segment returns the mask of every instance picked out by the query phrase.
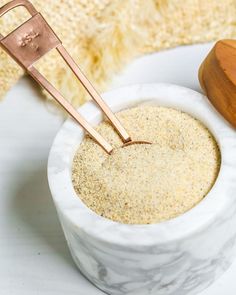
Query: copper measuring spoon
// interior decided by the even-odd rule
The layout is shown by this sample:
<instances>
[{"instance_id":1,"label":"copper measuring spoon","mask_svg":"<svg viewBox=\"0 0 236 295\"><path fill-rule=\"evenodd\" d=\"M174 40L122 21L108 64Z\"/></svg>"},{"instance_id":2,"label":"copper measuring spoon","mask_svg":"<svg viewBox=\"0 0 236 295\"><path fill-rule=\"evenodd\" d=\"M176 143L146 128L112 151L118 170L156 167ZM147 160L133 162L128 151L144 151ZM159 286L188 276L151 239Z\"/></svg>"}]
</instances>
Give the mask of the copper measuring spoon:
<instances>
[{"instance_id":1,"label":"copper measuring spoon","mask_svg":"<svg viewBox=\"0 0 236 295\"><path fill-rule=\"evenodd\" d=\"M98 105L110 121L120 136L125 146L132 144L150 144L150 142L142 141L133 141L116 116L104 101L67 51L58 37L43 17L28 0L13 0L0 8L0 17L12 9L19 6L23 6L27 9L31 16L32 17L6 36L5 37L0 34L0 46L38 83L50 93L54 98L90 135L108 154L111 154L113 148L77 111L61 94L33 65L37 61L50 51L56 49L92 98Z\"/></svg>"}]
</instances>

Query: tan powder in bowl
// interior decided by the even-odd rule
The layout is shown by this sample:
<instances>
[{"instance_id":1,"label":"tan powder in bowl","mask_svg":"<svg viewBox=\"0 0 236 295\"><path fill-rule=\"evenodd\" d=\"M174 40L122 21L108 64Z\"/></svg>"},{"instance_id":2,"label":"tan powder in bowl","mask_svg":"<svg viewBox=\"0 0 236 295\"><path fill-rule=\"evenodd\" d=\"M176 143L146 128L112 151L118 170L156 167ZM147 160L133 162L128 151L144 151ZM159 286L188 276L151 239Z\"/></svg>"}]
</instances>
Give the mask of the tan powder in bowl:
<instances>
[{"instance_id":1,"label":"tan powder in bowl","mask_svg":"<svg viewBox=\"0 0 236 295\"><path fill-rule=\"evenodd\" d=\"M72 180L76 193L87 206L101 216L123 223L136 224L143 224L156 223L173 218L189 210L205 197L213 185L219 172L220 162L220 153L216 141L206 127L201 123L186 113L170 108L144 105L123 111L117 114L123 125L134 140L147 140L154 144L136 144L121 148L122 142L117 134L107 121L101 123L97 128L100 134L115 148L111 155L106 154L93 140L86 136L75 154L72 170Z\"/></svg>"}]
</instances>

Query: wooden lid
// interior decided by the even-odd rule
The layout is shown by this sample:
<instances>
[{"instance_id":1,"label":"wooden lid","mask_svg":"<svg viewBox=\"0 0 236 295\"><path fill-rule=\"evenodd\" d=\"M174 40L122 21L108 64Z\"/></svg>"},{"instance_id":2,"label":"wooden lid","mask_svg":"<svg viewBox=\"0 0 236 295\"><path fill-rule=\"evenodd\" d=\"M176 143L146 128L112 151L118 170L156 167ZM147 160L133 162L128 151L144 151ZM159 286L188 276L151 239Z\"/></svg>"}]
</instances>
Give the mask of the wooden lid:
<instances>
[{"instance_id":1,"label":"wooden lid","mask_svg":"<svg viewBox=\"0 0 236 295\"><path fill-rule=\"evenodd\" d=\"M236 128L236 40L219 40L215 45L206 58L203 62L199 70L199 79L201 86L205 92L207 96L211 102L215 107L224 117L228 121Z\"/></svg>"}]
</instances>

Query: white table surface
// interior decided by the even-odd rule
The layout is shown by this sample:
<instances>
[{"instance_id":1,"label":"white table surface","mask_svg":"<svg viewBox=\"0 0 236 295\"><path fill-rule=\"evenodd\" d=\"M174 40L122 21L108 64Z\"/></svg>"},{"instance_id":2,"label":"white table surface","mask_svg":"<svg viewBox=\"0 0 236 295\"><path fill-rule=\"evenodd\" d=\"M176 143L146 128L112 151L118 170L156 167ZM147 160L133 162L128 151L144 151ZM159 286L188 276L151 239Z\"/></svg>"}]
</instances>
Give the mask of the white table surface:
<instances>
[{"instance_id":1,"label":"white table surface","mask_svg":"<svg viewBox=\"0 0 236 295\"><path fill-rule=\"evenodd\" d=\"M62 118L51 109L41 98L37 90L28 78L22 78L11 90L0 104L0 295L52 294L59 295L95 295L104 294L88 282L77 269L70 256L56 213L48 188L46 170L48 153L54 137L62 122ZM126 84L156 82L169 82L200 90L197 78L197 71L200 63L212 46L208 44L183 47L143 57L130 64L122 74L114 80L114 87ZM211 286L200 295L236 295L236 260L229 270Z\"/></svg>"}]
</instances>

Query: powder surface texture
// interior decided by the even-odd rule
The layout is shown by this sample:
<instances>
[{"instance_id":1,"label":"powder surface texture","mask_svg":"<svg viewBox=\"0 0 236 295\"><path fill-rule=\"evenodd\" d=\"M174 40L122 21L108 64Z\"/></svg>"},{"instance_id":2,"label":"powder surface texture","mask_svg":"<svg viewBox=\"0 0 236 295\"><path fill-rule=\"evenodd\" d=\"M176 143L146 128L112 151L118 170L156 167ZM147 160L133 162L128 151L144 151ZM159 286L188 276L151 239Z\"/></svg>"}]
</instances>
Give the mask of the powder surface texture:
<instances>
[{"instance_id":1,"label":"powder surface texture","mask_svg":"<svg viewBox=\"0 0 236 295\"><path fill-rule=\"evenodd\" d=\"M135 144L122 148L122 142L112 126L106 121L102 122L97 128L100 134L110 142L115 149L111 155L106 154L93 140L86 136L75 154L72 170L72 180L76 193L88 207L100 215L118 222L132 224L143 224L156 223L173 218L189 210L202 200L210 190L217 177L220 165L220 153L216 141L206 127L197 120L185 113L174 109L163 107L144 105L122 111L117 115L133 140L144 140L152 142L152 144Z\"/></svg>"}]
</instances>

